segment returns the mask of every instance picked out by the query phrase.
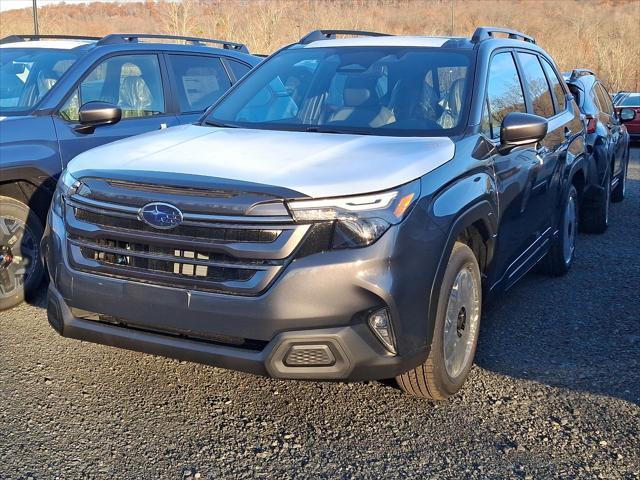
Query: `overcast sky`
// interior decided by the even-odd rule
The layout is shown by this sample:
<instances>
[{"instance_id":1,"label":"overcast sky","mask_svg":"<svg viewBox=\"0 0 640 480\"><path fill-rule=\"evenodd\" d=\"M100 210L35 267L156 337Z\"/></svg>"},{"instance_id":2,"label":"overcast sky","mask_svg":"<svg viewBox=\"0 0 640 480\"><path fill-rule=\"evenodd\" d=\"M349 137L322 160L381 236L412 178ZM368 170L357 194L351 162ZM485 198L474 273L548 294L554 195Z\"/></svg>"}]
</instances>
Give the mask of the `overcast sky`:
<instances>
[{"instance_id":1,"label":"overcast sky","mask_svg":"<svg viewBox=\"0 0 640 480\"><path fill-rule=\"evenodd\" d=\"M98 1L103 2L114 2L118 3L142 1L143 0L37 0L37 6L42 6L62 3L71 4L90 3ZM33 0L0 0L0 11L23 8L29 8L32 6Z\"/></svg>"}]
</instances>

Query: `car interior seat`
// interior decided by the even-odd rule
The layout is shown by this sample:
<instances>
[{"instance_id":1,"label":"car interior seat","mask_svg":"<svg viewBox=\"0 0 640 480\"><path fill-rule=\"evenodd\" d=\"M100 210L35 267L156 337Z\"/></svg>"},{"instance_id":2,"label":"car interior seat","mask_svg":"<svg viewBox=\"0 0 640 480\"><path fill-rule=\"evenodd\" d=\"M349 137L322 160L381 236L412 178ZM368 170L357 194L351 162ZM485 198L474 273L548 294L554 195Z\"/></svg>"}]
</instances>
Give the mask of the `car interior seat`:
<instances>
[{"instance_id":1,"label":"car interior seat","mask_svg":"<svg viewBox=\"0 0 640 480\"><path fill-rule=\"evenodd\" d=\"M391 112L381 105L381 100L376 87L378 79L376 76L364 75L350 76L345 82L343 93L343 105L335 110L328 119L328 123L339 123L347 125L376 127L388 123L391 116Z\"/></svg>"},{"instance_id":2,"label":"car interior seat","mask_svg":"<svg viewBox=\"0 0 640 480\"><path fill-rule=\"evenodd\" d=\"M458 123L460 114L462 107L462 95L464 88L464 79L458 79L453 81L446 97L445 98L442 106L444 109L438 122L442 128L454 128Z\"/></svg>"},{"instance_id":3,"label":"car interior seat","mask_svg":"<svg viewBox=\"0 0 640 480\"><path fill-rule=\"evenodd\" d=\"M136 117L145 115L154 110L153 109L154 100L151 92L144 79L140 76L128 76L123 78L120 88L118 104L123 111L123 116L128 117Z\"/></svg>"}]
</instances>

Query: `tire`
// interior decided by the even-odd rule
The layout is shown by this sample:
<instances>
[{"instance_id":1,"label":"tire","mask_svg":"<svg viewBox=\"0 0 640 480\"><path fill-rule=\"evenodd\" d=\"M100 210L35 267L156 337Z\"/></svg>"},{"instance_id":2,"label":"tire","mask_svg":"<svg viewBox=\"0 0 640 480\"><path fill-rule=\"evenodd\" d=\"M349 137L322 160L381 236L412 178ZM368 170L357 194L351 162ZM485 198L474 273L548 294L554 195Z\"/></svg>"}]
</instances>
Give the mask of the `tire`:
<instances>
[{"instance_id":1,"label":"tire","mask_svg":"<svg viewBox=\"0 0 640 480\"><path fill-rule=\"evenodd\" d=\"M604 193L597 201L586 206L583 211L581 221L582 221L581 228L584 232L593 233L604 233L608 227L609 219L609 213L611 197L611 173L608 168L603 181L604 187Z\"/></svg>"},{"instance_id":2,"label":"tire","mask_svg":"<svg viewBox=\"0 0 640 480\"><path fill-rule=\"evenodd\" d=\"M629 156L629 152L627 151L626 159L621 173L619 175L619 181L615 188L612 190L611 197L612 202L618 203L623 201L625 197L626 191L626 185L628 170Z\"/></svg>"},{"instance_id":3,"label":"tire","mask_svg":"<svg viewBox=\"0 0 640 480\"><path fill-rule=\"evenodd\" d=\"M396 377L397 384L404 392L430 400L444 400L457 392L462 386L473 363L478 337L482 303L481 277L478 262L472 250L465 244L456 241L445 271L439 295L433 337L429 355L423 364Z\"/></svg>"},{"instance_id":4,"label":"tire","mask_svg":"<svg viewBox=\"0 0 640 480\"><path fill-rule=\"evenodd\" d=\"M577 230L578 208L578 195L575 186L570 185L566 194L563 204L563 212L559 227L559 234L554 238L550 249L542 261L542 269L544 273L555 276L560 276L565 274L570 270L575 258L575 246Z\"/></svg>"},{"instance_id":5,"label":"tire","mask_svg":"<svg viewBox=\"0 0 640 480\"><path fill-rule=\"evenodd\" d=\"M40 255L40 240L43 234L43 226L40 218L23 203L10 197L0 196L0 311L13 307L34 294L41 283L44 275L44 268Z\"/></svg>"}]
</instances>

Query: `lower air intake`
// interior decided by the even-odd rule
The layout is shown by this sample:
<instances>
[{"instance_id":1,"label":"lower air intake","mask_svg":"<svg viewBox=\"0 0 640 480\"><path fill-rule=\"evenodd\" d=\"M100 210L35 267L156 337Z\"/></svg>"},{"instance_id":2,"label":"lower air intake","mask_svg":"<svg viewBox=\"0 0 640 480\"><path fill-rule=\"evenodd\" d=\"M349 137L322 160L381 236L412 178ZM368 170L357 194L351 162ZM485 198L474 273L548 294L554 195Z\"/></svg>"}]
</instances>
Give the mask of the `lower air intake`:
<instances>
[{"instance_id":1,"label":"lower air intake","mask_svg":"<svg viewBox=\"0 0 640 480\"><path fill-rule=\"evenodd\" d=\"M284 360L284 364L289 367L324 366L331 366L335 364L335 358L331 350L328 345L293 345L289 350Z\"/></svg>"}]
</instances>

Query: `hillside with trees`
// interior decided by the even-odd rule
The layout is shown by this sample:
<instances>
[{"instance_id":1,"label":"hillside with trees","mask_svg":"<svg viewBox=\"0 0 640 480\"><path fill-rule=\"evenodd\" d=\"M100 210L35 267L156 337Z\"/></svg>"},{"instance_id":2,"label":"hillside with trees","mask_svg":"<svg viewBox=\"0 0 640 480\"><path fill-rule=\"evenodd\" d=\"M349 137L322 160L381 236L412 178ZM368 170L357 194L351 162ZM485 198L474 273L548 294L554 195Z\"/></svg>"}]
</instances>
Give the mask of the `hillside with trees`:
<instances>
[{"instance_id":1,"label":"hillside with trees","mask_svg":"<svg viewBox=\"0 0 640 480\"><path fill-rule=\"evenodd\" d=\"M164 33L222 38L247 43L253 53L270 53L281 46L295 41L308 31L319 28L344 28L381 31L398 34L448 35L470 35L477 25L497 25L511 27L535 36L539 44L553 56L563 71L576 67L589 67L597 71L611 91L640 89L640 0L412 0L184 0L180 2L147 0L136 3L59 4L39 8L40 33L51 33L102 35L115 32ZM0 36L33 32L31 8L2 12L0 22Z\"/></svg>"}]
</instances>

